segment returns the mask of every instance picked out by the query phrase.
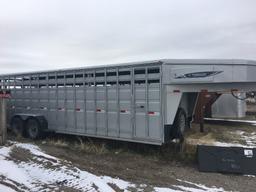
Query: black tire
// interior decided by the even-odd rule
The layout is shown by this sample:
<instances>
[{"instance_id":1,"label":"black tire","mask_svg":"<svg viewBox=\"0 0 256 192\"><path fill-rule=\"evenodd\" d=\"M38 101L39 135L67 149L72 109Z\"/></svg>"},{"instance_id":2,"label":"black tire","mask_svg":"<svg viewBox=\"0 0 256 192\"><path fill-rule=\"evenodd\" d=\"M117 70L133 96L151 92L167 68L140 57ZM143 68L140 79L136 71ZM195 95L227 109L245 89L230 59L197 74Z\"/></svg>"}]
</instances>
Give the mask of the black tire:
<instances>
[{"instance_id":1,"label":"black tire","mask_svg":"<svg viewBox=\"0 0 256 192\"><path fill-rule=\"evenodd\" d=\"M36 139L41 138L41 137L43 133L41 127L41 126L38 120L34 118L29 118L26 122L25 126L26 130L27 136L32 139Z\"/></svg>"},{"instance_id":2,"label":"black tire","mask_svg":"<svg viewBox=\"0 0 256 192\"><path fill-rule=\"evenodd\" d=\"M174 130L175 130L174 134L174 138L179 138L177 139L183 140L184 138L184 134L188 129L189 125L188 127L188 121L186 113L184 109L180 108L179 108L175 117L174 124Z\"/></svg>"},{"instance_id":3,"label":"black tire","mask_svg":"<svg viewBox=\"0 0 256 192\"><path fill-rule=\"evenodd\" d=\"M25 132L24 129L24 122L20 117L16 116L12 118L10 127L11 127L12 132L14 133L16 137L23 137Z\"/></svg>"}]
</instances>

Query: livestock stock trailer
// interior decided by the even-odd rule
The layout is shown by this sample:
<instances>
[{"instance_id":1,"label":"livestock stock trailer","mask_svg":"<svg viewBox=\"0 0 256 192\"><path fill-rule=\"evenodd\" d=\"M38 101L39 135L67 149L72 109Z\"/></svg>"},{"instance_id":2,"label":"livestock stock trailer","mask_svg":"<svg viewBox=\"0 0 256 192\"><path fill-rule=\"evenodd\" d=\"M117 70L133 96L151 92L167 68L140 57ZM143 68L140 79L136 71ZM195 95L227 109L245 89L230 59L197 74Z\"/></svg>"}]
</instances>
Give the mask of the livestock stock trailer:
<instances>
[{"instance_id":1,"label":"livestock stock trailer","mask_svg":"<svg viewBox=\"0 0 256 192\"><path fill-rule=\"evenodd\" d=\"M8 102L8 120L12 129L17 132L22 133L26 132L30 138L39 138L45 130L60 133L86 136L160 145L168 142L172 139L181 137L184 131L189 127L189 123L193 121L202 125L204 116L211 116L210 107L222 93L232 93L235 97L237 92L247 92L256 90L256 62L248 60L156 60L158 61L141 62L62 70L0 75L0 85L3 90L7 89L11 91L11 97Z\"/></svg>"}]
</instances>

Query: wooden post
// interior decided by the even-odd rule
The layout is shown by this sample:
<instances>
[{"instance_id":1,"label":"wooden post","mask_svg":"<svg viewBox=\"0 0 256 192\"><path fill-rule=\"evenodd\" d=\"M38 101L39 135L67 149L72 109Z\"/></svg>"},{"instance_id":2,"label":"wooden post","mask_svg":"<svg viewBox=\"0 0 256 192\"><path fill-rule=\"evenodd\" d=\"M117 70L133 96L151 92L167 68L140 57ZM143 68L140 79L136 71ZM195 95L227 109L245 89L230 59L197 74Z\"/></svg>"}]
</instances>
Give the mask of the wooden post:
<instances>
[{"instance_id":1,"label":"wooden post","mask_svg":"<svg viewBox=\"0 0 256 192\"><path fill-rule=\"evenodd\" d=\"M7 130L6 123L6 98L2 97L0 97L0 145L4 145L6 141Z\"/></svg>"},{"instance_id":2,"label":"wooden post","mask_svg":"<svg viewBox=\"0 0 256 192\"><path fill-rule=\"evenodd\" d=\"M10 98L10 91L8 90L0 90L0 145L4 145L6 141L7 135L7 99Z\"/></svg>"}]
</instances>

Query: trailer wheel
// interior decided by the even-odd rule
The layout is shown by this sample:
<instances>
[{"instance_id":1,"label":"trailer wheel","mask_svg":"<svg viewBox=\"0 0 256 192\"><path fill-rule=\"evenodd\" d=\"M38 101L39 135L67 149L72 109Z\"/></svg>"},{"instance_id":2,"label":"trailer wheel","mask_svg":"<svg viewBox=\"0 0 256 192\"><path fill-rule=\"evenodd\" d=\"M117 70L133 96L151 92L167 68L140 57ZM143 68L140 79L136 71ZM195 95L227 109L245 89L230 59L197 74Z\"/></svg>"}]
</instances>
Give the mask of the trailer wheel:
<instances>
[{"instance_id":1,"label":"trailer wheel","mask_svg":"<svg viewBox=\"0 0 256 192\"><path fill-rule=\"evenodd\" d=\"M26 122L25 126L28 137L32 139L37 139L41 137L43 132L41 128L40 124L38 120L34 118L29 118Z\"/></svg>"},{"instance_id":2,"label":"trailer wheel","mask_svg":"<svg viewBox=\"0 0 256 192\"><path fill-rule=\"evenodd\" d=\"M21 137L24 136L24 123L23 121L20 117L16 116L12 118L11 123L11 129L13 132L17 137Z\"/></svg>"},{"instance_id":3,"label":"trailer wheel","mask_svg":"<svg viewBox=\"0 0 256 192\"><path fill-rule=\"evenodd\" d=\"M179 138L177 139L183 140L184 138L184 134L185 132L188 128L188 121L185 110L181 108L179 108L176 115L174 122L174 130L175 128L174 134L174 138Z\"/></svg>"}]
</instances>

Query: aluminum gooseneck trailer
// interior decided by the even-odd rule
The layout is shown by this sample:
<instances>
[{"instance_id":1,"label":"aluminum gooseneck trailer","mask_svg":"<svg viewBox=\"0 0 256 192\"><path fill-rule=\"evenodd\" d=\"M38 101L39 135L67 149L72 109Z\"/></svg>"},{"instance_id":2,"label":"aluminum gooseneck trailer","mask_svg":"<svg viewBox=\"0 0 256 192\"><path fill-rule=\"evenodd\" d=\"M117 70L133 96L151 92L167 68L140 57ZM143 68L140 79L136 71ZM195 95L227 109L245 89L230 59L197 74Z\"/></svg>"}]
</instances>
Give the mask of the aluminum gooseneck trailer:
<instances>
[{"instance_id":1,"label":"aluminum gooseneck trailer","mask_svg":"<svg viewBox=\"0 0 256 192\"><path fill-rule=\"evenodd\" d=\"M1 89L10 89L12 96L8 103L10 127L20 133L26 132L32 138L38 138L43 131L52 131L60 133L79 135L160 145L167 142L176 137L181 137L191 120L202 124L203 116L210 115L210 106L222 93L239 91L244 92L256 90L256 62L245 60L158 60L156 61L103 66L74 69L13 74L0 76L0 83Z\"/></svg>"}]
</instances>

